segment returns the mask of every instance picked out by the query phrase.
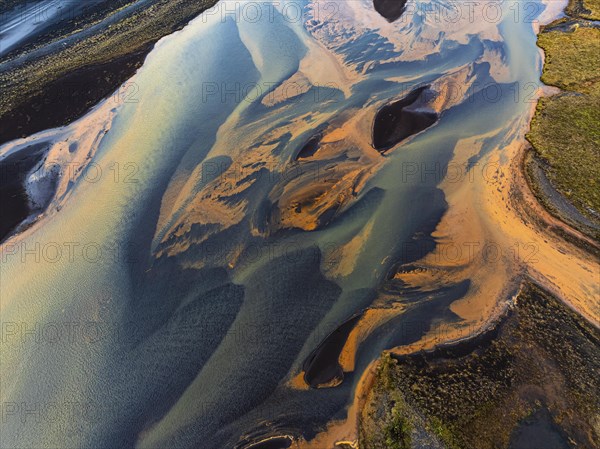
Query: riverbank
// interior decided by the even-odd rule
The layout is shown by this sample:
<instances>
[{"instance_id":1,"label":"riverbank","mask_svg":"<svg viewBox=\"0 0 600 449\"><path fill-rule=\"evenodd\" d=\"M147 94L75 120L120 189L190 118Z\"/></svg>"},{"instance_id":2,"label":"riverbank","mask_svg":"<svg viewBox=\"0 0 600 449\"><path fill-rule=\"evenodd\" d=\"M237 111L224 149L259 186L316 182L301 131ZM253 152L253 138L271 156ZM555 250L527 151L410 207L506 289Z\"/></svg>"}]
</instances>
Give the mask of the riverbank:
<instances>
[{"instance_id":1,"label":"riverbank","mask_svg":"<svg viewBox=\"0 0 600 449\"><path fill-rule=\"evenodd\" d=\"M133 76L157 41L161 38L182 28L192 19L215 4L218 0L178 0L174 1L158 0L132 7L126 11L115 10L93 23L86 22L86 27L74 31L62 23L55 32L38 38L26 46L26 51L13 53L11 58L0 63L0 87L2 94L0 101L0 144L46 129L65 125L80 117L94 105L114 92L124 82ZM118 101L130 100L136 91L135 86L129 86Z\"/></svg>"},{"instance_id":2,"label":"riverbank","mask_svg":"<svg viewBox=\"0 0 600 449\"><path fill-rule=\"evenodd\" d=\"M402 448L417 447L427 438L447 448L517 448L522 435L532 425L537 428L537 447L546 447L557 440L561 445L551 447L570 447L573 443L592 448L599 437L597 428L600 382L595 374L600 367L600 334L597 329L548 293L531 284L527 283L506 315L491 329L469 340L438 348L431 352L421 352L404 356L384 356L379 365L374 388L361 415L360 447L379 448Z\"/></svg>"},{"instance_id":3,"label":"riverbank","mask_svg":"<svg viewBox=\"0 0 600 449\"><path fill-rule=\"evenodd\" d=\"M525 161L526 175L531 188L538 199L553 215L594 239L600 240L600 112L597 106L600 102L600 63L597 56L600 52L600 30L596 21L600 16L600 2L571 0L566 10L567 16L542 28L538 37L538 45L544 50L546 59L542 76L543 83L562 89L559 94L540 99L527 138L532 147Z\"/></svg>"}]
</instances>

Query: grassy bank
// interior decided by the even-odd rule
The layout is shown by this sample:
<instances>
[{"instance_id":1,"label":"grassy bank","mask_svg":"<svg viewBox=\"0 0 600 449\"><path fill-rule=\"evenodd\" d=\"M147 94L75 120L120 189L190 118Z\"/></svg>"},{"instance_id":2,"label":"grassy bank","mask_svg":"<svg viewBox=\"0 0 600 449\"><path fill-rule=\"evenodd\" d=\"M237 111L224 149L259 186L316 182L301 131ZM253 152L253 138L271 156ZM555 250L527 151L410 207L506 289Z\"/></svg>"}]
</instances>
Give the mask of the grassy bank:
<instances>
[{"instance_id":1,"label":"grassy bank","mask_svg":"<svg viewBox=\"0 0 600 449\"><path fill-rule=\"evenodd\" d=\"M156 41L186 25L191 19L215 4L218 0L156 0L147 6L136 11L114 24L101 28L99 32L49 54L0 72L0 89L2 93L0 100L0 143L48 128L63 125L79 117L100 100L113 92L123 82L132 76Z\"/></svg>"},{"instance_id":2,"label":"grassy bank","mask_svg":"<svg viewBox=\"0 0 600 449\"><path fill-rule=\"evenodd\" d=\"M570 0L570 1L566 9L567 14L573 17L579 17L592 20L600 20L600 0Z\"/></svg>"},{"instance_id":3,"label":"grassy bank","mask_svg":"<svg viewBox=\"0 0 600 449\"><path fill-rule=\"evenodd\" d=\"M406 441L414 415L424 417L426 430L446 447L453 449L488 449L507 448L525 423L541 416L549 416L545 426L566 443L580 447L597 447L599 442L600 404L600 380L597 375L600 365L600 332L548 294L533 286L528 286L520 295L515 307L496 329L471 341L430 353L414 355L396 360L386 355L382 361L373 391L379 395L380 407L373 402L363 410L361 425L362 442L365 449L408 448ZM383 423L379 432L371 423L377 420Z\"/></svg>"},{"instance_id":4,"label":"grassy bank","mask_svg":"<svg viewBox=\"0 0 600 449\"><path fill-rule=\"evenodd\" d=\"M546 57L542 80L546 84L558 87L562 90L560 94L540 100L527 137L550 184L585 216L595 222L600 224L600 108L600 35L600 30L592 27L585 20L600 17L600 0L589 0L584 3L572 0L567 10L572 16L549 25L539 34L538 45L544 50ZM544 204L560 216L561 210L553 210L551 199L540 194L541 189L533 185L534 189ZM532 167L528 166L529 178L536 182ZM536 163L536 158L530 158L530 164Z\"/></svg>"}]
</instances>

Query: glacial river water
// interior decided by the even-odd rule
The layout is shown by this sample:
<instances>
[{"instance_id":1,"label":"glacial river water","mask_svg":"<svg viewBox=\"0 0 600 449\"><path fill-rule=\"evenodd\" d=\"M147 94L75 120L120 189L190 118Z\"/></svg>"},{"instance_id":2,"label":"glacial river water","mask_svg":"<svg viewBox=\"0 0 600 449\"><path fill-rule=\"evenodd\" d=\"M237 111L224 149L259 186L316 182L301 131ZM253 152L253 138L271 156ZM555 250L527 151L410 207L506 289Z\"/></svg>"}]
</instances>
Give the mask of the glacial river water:
<instances>
[{"instance_id":1,"label":"glacial river water","mask_svg":"<svg viewBox=\"0 0 600 449\"><path fill-rule=\"evenodd\" d=\"M409 2L405 16L390 24L374 11L371 1L284 2L222 2L176 33L161 40L133 79L76 123L2 146L1 158L40 143L47 148L45 163L29 180L30 194L42 199L55 188L46 213L3 243L0 276L2 400L2 447L175 448L221 448L247 445L269 436L284 435L310 440L332 419L344 419L360 375L382 350L415 343L440 324L455 328L481 321L472 315L492 313L490 308L452 308L452 303L487 288L475 282L478 270L488 269L470 260L469 274L458 280L449 275L426 289L393 280L397 269L427 256L443 238L433 233L449 206L441 184L452 172L454 188L474 184L490 169L480 162L492 153L501 158L505 147L522 139L537 93L541 64L533 22L546 8L539 2L450 3L439 0ZM420 86L430 86L421 108L439 116L435 125L381 153L372 148L373 117L379 108ZM368 308L385 318L364 322L353 346L344 349L353 362L340 362L345 376L320 389L308 388L302 379L306 359L331 332ZM456 151L466 145L476 149L465 165L451 165ZM510 292L489 286L489 303L507 301ZM336 352L322 357L321 365L336 365ZM300 151L313 137L318 142L317 151ZM456 261L449 256L438 265L449 267Z\"/></svg>"}]
</instances>

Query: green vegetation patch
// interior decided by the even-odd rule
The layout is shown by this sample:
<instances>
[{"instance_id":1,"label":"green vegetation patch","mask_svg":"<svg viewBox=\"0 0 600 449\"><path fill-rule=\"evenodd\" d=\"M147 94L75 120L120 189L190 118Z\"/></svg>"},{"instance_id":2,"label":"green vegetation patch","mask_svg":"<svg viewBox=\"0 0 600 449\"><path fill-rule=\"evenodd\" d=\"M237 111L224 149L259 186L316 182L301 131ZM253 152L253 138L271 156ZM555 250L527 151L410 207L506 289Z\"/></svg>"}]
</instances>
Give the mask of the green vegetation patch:
<instances>
[{"instance_id":1,"label":"green vegetation patch","mask_svg":"<svg viewBox=\"0 0 600 449\"><path fill-rule=\"evenodd\" d=\"M574 26L574 31L567 32L557 31L543 32L538 37L538 44L546 53L542 81L546 84L553 85L567 90L585 93L598 92L598 82L600 78L600 30L595 28L579 27Z\"/></svg>"},{"instance_id":2,"label":"green vegetation patch","mask_svg":"<svg viewBox=\"0 0 600 449\"><path fill-rule=\"evenodd\" d=\"M546 51L546 61L542 78L544 83L562 88L567 92L555 96L541 99L527 137L539 157L547 163L547 177L555 188L572 202L584 215L597 220L600 212L600 59L600 29L576 27L570 32L553 31L540 34L538 44Z\"/></svg>"},{"instance_id":3,"label":"green vegetation patch","mask_svg":"<svg viewBox=\"0 0 600 449\"><path fill-rule=\"evenodd\" d=\"M401 392L395 388L394 379L396 364L387 353L382 360L376 376L375 386L370 392L362 415L359 447L373 449L411 449L413 425L410 411L407 407Z\"/></svg>"},{"instance_id":4,"label":"green vegetation patch","mask_svg":"<svg viewBox=\"0 0 600 449\"><path fill-rule=\"evenodd\" d=\"M584 3L584 7L591 13L585 13L584 12L583 17L594 20L600 20L600 0L585 0Z\"/></svg>"},{"instance_id":5,"label":"green vegetation patch","mask_svg":"<svg viewBox=\"0 0 600 449\"><path fill-rule=\"evenodd\" d=\"M600 0L570 0L568 7L566 9L567 14L574 16L578 16L587 19L596 20L600 20Z\"/></svg>"},{"instance_id":6,"label":"green vegetation patch","mask_svg":"<svg viewBox=\"0 0 600 449\"><path fill-rule=\"evenodd\" d=\"M539 156L548 163L546 174L553 186L587 216L591 216L590 209L600 212L600 126L600 97L596 95L576 96L570 94L540 99L538 111L532 122L528 138Z\"/></svg>"},{"instance_id":7,"label":"green vegetation patch","mask_svg":"<svg viewBox=\"0 0 600 449\"><path fill-rule=\"evenodd\" d=\"M557 300L534 286L528 286L519 296L517 304L496 328L470 341L427 353L403 357L394 363L384 359L374 388L376 399L382 399L388 409L376 411L373 418L364 418L362 422L386 416L384 430L394 418L394 405L388 398L402 397L399 425L411 421L410 411L424 417L428 424L427 428L449 449L491 449L508 448L513 434L520 424L540 410L547 411L562 438L581 447L597 447L600 437L597 423L600 417L600 332ZM385 430L372 440L374 425L362 425L364 448L396 448L404 446L387 445ZM370 404L365 410L376 410Z\"/></svg>"}]
</instances>

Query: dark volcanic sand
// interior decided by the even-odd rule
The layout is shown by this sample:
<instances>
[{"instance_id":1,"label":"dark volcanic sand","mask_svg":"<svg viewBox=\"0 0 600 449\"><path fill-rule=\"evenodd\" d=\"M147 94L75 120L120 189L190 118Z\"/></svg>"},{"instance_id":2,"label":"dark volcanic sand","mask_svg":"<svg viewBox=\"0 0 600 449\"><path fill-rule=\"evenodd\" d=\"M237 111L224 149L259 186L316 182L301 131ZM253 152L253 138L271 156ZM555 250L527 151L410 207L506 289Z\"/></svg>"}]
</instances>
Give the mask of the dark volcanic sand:
<instances>
[{"instance_id":1,"label":"dark volcanic sand","mask_svg":"<svg viewBox=\"0 0 600 449\"><path fill-rule=\"evenodd\" d=\"M373 3L376 11L390 22L394 21L401 17L405 9L406 0L374 0Z\"/></svg>"},{"instance_id":2,"label":"dark volcanic sand","mask_svg":"<svg viewBox=\"0 0 600 449\"><path fill-rule=\"evenodd\" d=\"M27 173L40 161L43 156L42 150L44 146L36 145L21 151L17 154L8 157L0 162L0 242L4 240L19 224L29 216L32 211L30 210L28 198L24 183Z\"/></svg>"},{"instance_id":3,"label":"dark volcanic sand","mask_svg":"<svg viewBox=\"0 0 600 449\"><path fill-rule=\"evenodd\" d=\"M373 144L376 149L381 152L385 152L403 140L426 129L435 123L438 118L437 114L429 112L414 111L404 109L418 101L421 95L429 86L424 86L414 90L405 97L380 109L376 115L373 130Z\"/></svg>"},{"instance_id":4,"label":"dark volcanic sand","mask_svg":"<svg viewBox=\"0 0 600 449\"><path fill-rule=\"evenodd\" d=\"M314 136L302 147L297 156L296 160L304 158L308 158L313 156L319 148L319 144L322 137L323 136L319 134Z\"/></svg>"},{"instance_id":5,"label":"dark volcanic sand","mask_svg":"<svg viewBox=\"0 0 600 449\"><path fill-rule=\"evenodd\" d=\"M345 322L341 325L324 340L310 355L304 363L303 368L305 372L304 379L308 385L314 388L324 385L336 380L343 381L343 372L338 362L339 356L343 348L350 333L362 315L356 315Z\"/></svg>"}]
</instances>

